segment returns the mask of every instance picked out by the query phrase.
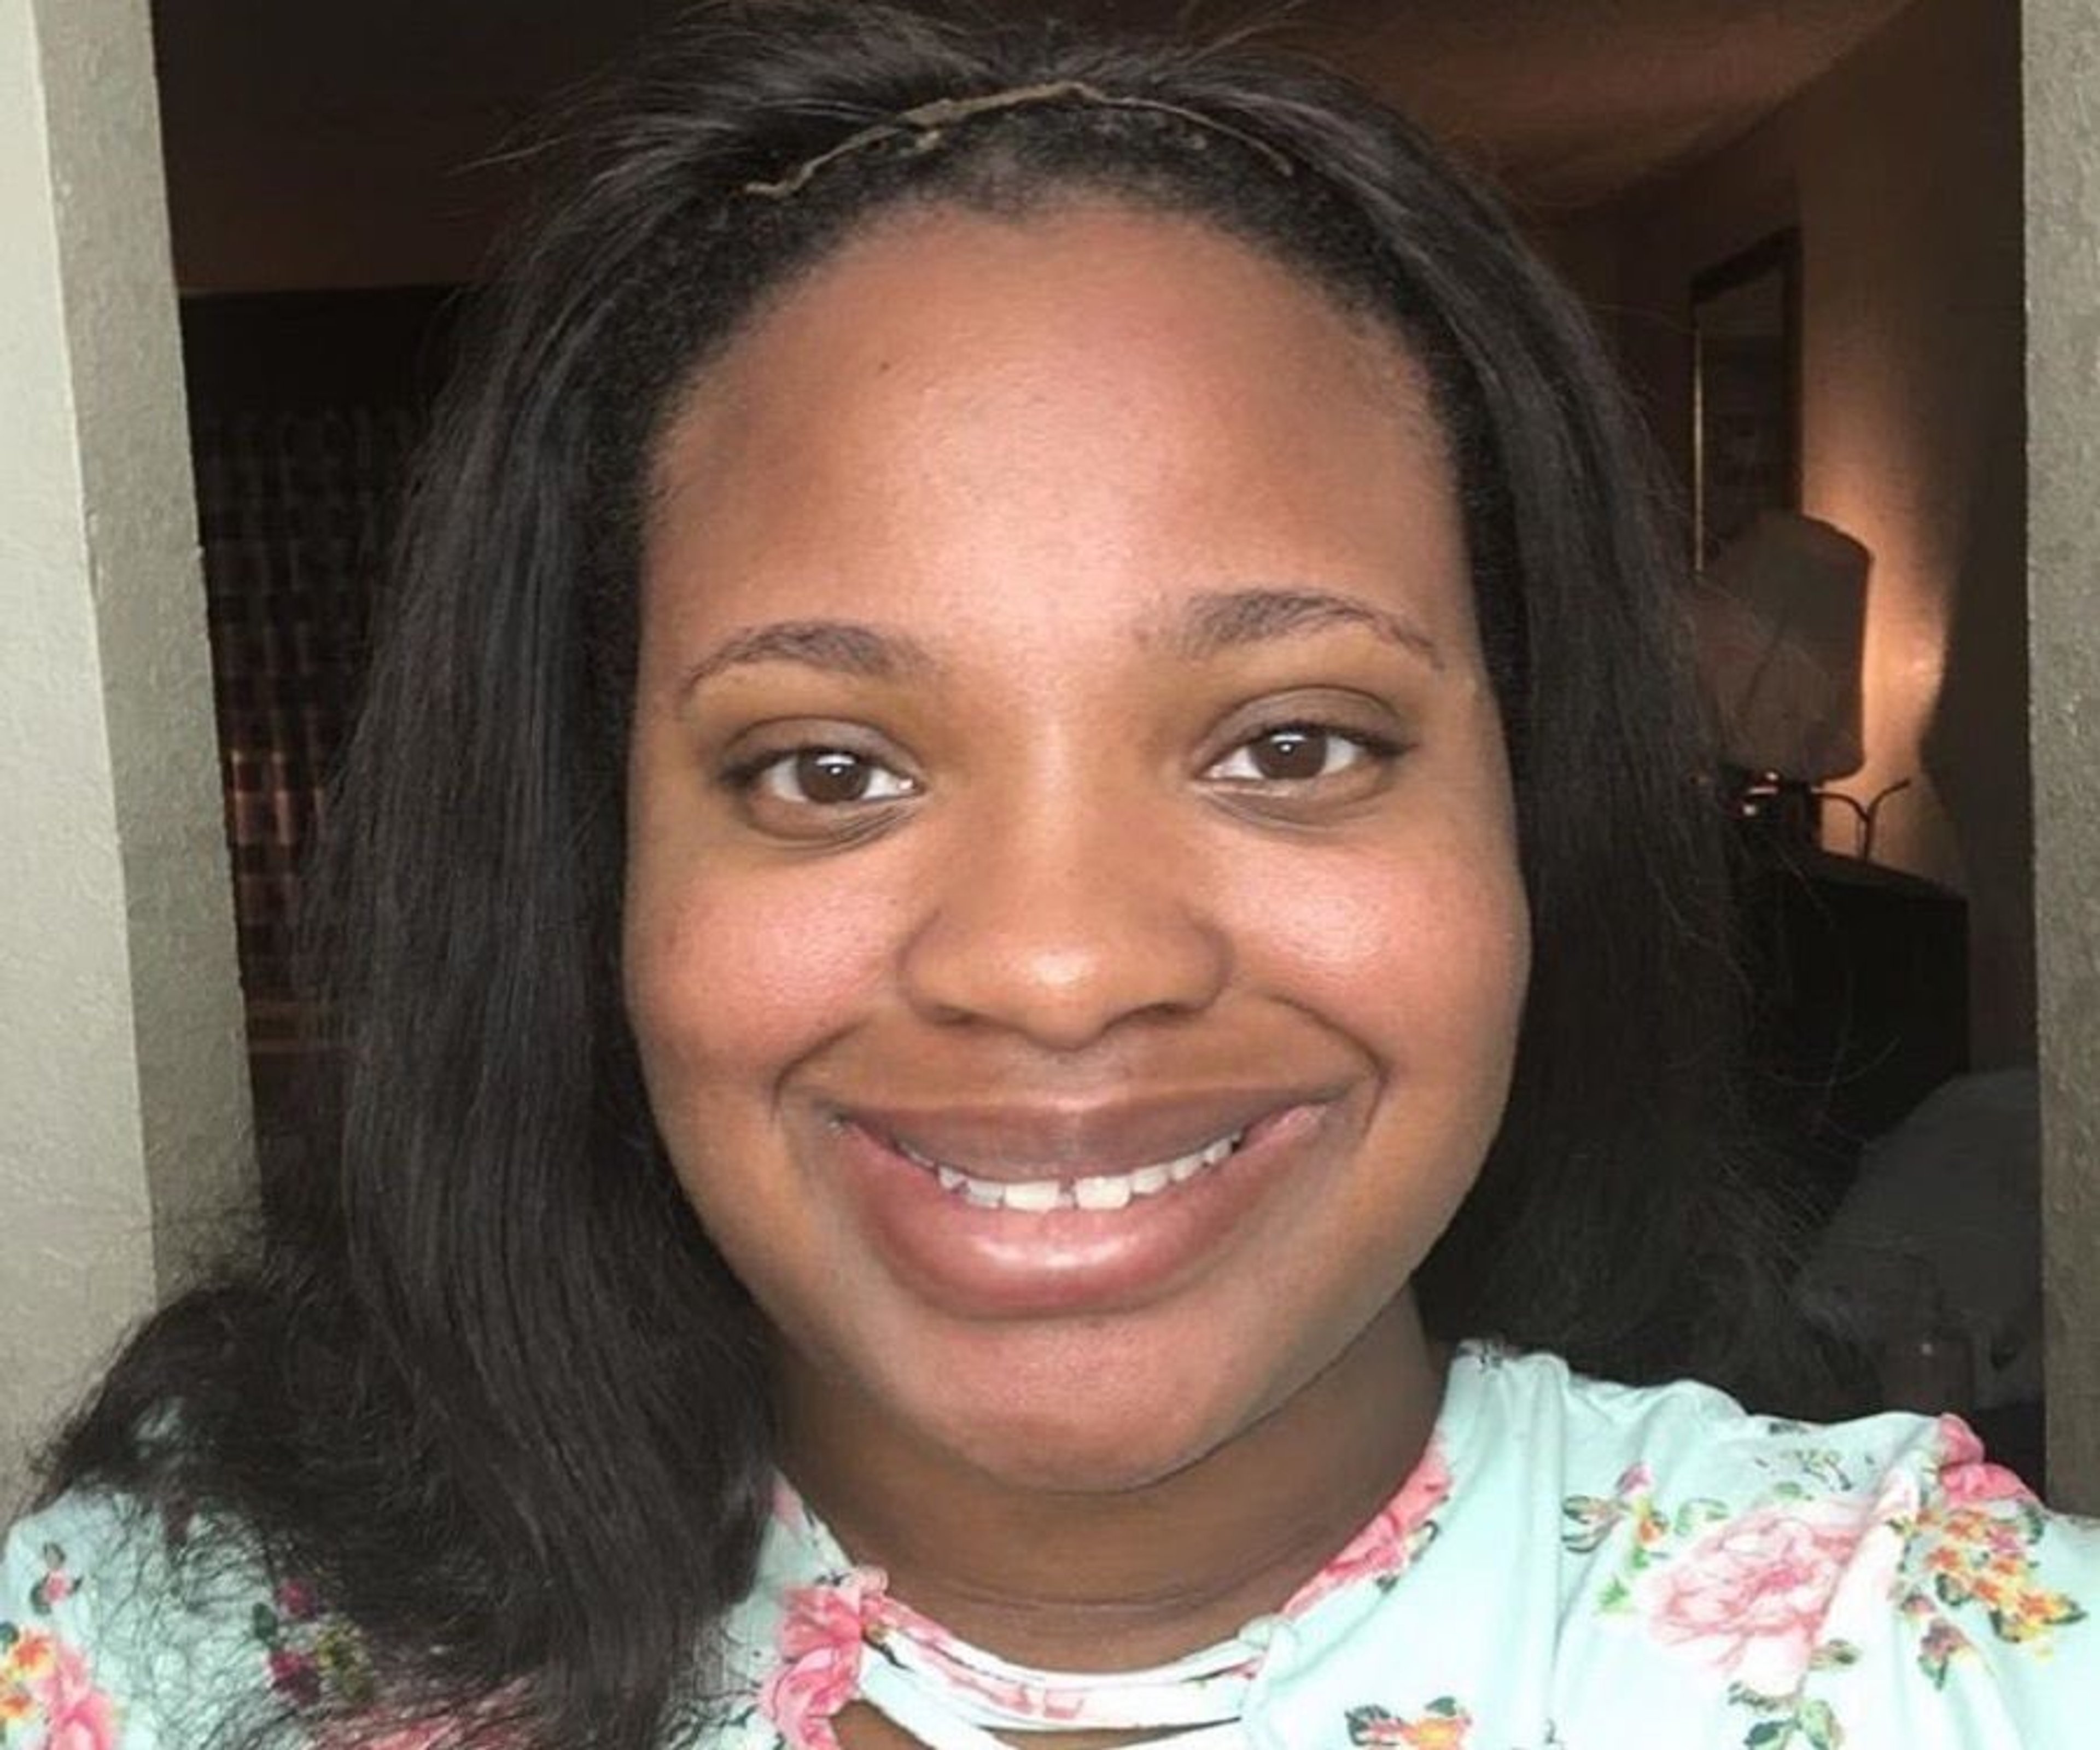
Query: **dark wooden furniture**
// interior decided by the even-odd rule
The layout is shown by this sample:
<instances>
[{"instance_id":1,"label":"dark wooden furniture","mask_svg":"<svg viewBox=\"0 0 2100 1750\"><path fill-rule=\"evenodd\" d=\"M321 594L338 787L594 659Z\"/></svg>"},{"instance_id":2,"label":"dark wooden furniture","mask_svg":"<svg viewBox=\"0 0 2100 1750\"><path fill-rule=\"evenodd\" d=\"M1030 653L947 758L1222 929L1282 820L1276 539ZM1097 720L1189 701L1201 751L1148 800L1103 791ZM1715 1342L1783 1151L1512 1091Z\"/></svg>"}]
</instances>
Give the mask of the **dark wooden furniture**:
<instances>
[{"instance_id":1,"label":"dark wooden furniture","mask_svg":"<svg viewBox=\"0 0 2100 1750\"><path fill-rule=\"evenodd\" d=\"M1960 896L1917 876L1754 833L1739 857L1742 948L1754 1013L1754 1100L1804 1169L1801 1188L1826 1214L1849 1188L1864 1145L1893 1127L1933 1090L1969 1066L1966 904Z\"/></svg>"}]
</instances>

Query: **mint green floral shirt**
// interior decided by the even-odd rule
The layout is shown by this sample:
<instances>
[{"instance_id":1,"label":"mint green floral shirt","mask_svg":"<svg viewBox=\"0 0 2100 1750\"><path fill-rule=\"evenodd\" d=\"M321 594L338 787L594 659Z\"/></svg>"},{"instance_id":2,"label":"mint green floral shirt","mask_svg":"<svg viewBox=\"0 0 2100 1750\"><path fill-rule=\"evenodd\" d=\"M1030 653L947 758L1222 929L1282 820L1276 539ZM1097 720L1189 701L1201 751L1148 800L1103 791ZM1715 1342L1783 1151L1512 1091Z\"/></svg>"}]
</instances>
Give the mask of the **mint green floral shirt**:
<instances>
[{"instance_id":1,"label":"mint green floral shirt","mask_svg":"<svg viewBox=\"0 0 2100 1750\"><path fill-rule=\"evenodd\" d=\"M1396 1497L1299 1593L1207 1655L1116 1679L1118 1693L1150 1688L1163 1709L1225 1685L1233 1723L1219 1739L1255 1750L2084 1750L2100 1741L2100 1523L2046 1513L1957 1420L1889 1415L1825 1428L1758 1417L1694 1384L1633 1390L1579 1378L1552 1358L1468 1346L1456 1355L1432 1443ZM187 1750L236 1713L355 1704L366 1678L355 1634L303 1589L238 1562L170 1563L162 1527L119 1500L70 1496L15 1529L0 1594L0 1748L14 1750ZM855 1564L784 1484L763 1550L759 1584L726 1624L726 1674L665 1739L665 1750L835 1750L834 1717L914 1667L1060 1730L1087 1730L1109 1719L1099 1679L1023 1670L964 1647L889 1594L880 1571ZM432 1735L399 1733L386 1750L417 1750Z\"/></svg>"}]
</instances>

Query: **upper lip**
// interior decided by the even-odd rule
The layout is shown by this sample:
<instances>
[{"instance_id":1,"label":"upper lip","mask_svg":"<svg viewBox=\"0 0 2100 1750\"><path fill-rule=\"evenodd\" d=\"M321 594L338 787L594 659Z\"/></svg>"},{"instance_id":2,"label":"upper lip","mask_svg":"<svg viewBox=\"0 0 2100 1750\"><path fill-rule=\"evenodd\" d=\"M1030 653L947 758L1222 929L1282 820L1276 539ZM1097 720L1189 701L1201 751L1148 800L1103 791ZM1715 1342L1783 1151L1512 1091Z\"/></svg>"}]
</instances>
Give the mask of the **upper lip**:
<instances>
[{"instance_id":1,"label":"upper lip","mask_svg":"<svg viewBox=\"0 0 2100 1750\"><path fill-rule=\"evenodd\" d=\"M1189 1154L1224 1137L1237 1135L1264 1118L1297 1106L1323 1104L1338 1096L1334 1087L1224 1087L1089 1102L960 1104L908 1107L840 1103L836 1116L894 1147L987 1179L1004 1182L1123 1173Z\"/></svg>"}]
</instances>

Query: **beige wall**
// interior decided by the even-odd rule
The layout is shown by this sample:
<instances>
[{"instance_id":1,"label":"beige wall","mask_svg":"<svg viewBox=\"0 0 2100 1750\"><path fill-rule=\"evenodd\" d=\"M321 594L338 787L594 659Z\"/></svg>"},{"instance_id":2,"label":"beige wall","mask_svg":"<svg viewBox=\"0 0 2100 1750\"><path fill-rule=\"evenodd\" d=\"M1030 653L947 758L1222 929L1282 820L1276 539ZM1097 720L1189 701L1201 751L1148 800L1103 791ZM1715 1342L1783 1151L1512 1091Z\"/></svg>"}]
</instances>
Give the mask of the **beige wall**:
<instances>
[{"instance_id":1,"label":"beige wall","mask_svg":"<svg viewBox=\"0 0 2100 1750\"><path fill-rule=\"evenodd\" d=\"M183 423L145 0L0 0L0 1510L20 1485L24 1454L94 1377L125 1329L174 1282L249 1184L245 1071L213 734L210 674Z\"/></svg>"},{"instance_id":2,"label":"beige wall","mask_svg":"<svg viewBox=\"0 0 2100 1750\"><path fill-rule=\"evenodd\" d=\"M2027 0L2025 9L2030 337L2028 359L2033 765L2035 769L2044 1135L2044 1242L2049 1314L2047 1360L2052 1491L2062 1505L2100 1514L2100 127L2093 103L2100 87L2100 0Z\"/></svg>"},{"instance_id":3,"label":"beige wall","mask_svg":"<svg viewBox=\"0 0 2100 1750\"><path fill-rule=\"evenodd\" d=\"M1873 552L1865 677L1866 767L1837 787L1863 800L1903 778L1914 784L1882 809L1876 857L1963 890L1970 900L1972 1034L1979 1065L2032 1059L2033 998L2023 598L2019 56L2017 11L2002 0L1918 0L1838 66L1733 145L1575 231L1568 245L1582 282L1611 311L1630 371L1683 469L1689 429L1687 289L1692 275L1785 225L1801 227L1803 272L1803 508L1860 537ZM1833 813L1833 847L1851 849L1850 831Z\"/></svg>"}]
</instances>

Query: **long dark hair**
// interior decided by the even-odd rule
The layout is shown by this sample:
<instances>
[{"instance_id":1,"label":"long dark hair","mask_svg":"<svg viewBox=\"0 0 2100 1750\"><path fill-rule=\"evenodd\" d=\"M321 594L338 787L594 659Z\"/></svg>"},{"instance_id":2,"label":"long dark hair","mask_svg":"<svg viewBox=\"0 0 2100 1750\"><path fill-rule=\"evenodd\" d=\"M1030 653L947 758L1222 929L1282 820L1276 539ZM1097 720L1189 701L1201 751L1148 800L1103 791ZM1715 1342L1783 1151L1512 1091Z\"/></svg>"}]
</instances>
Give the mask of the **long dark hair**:
<instances>
[{"instance_id":1,"label":"long dark hair","mask_svg":"<svg viewBox=\"0 0 2100 1750\"><path fill-rule=\"evenodd\" d=\"M1343 83L1240 51L1105 43L1052 24L958 29L869 5L781 2L699 12L576 126L568 174L495 283L431 444L402 554L398 602L341 795L326 879L328 1003L339 1033L338 1161L271 1201L262 1263L171 1307L137 1338L57 1457L54 1488L91 1481L235 1517L283 1570L303 1574L363 1632L388 1711L503 1726L511 1743L642 1750L701 1667L710 1626L749 1586L772 1450L763 1329L678 1192L652 1128L620 1004L616 943L638 535L653 441L681 389L761 302L853 229L906 202L945 201L1017 213L1074 192L1101 193L1216 223L1391 324L1427 367L1458 457L1480 615L1515 768L1536 956L1508 1117L1477 1187L1418 1281L1432 1329L1554 1348L1586 1369L1640 1380L1685 1370L1754 1386L1759 1227L1736 1182L1724 883L1675 630L1674 561L1643 445L1586 324L1488 199L1405 124ZM1045 95L948 123L892 124L919 106L1030 86Z\"/></svg>"}]
</instances>

